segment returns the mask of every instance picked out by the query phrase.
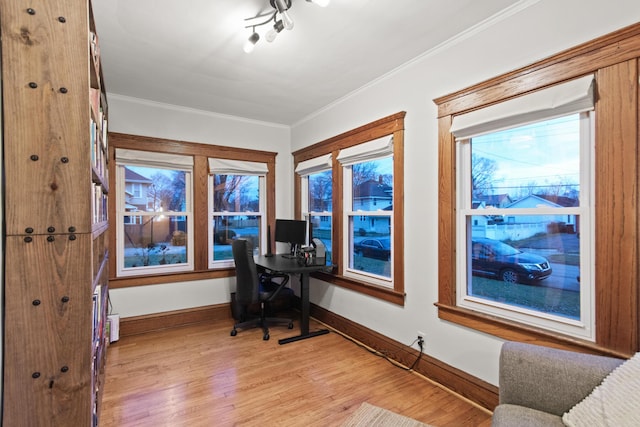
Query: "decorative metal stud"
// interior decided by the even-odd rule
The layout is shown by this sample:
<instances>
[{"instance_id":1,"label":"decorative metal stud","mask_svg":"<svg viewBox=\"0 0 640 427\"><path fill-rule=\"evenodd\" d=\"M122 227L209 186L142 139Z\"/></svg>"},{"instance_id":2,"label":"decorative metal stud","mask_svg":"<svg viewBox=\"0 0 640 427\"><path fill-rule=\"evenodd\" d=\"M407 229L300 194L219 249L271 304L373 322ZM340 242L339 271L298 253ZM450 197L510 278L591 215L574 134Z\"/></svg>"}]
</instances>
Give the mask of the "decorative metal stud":
<instances>
[{"instance_id":1,"label":"decorative metal stud","mask_svg":"<svg viewBox=\"0 0 640 427\"><path fill-rule=\"evenodd\" d=\"M67 88L63 87L62 87L59 89L60 93L65 94L68 92Z\"/></svg>"},{"instance_id":2,"label":"decorative metal stud","mask_svg":"<svg viewBox=\"0 0 640 427\"><path fill-rule=\"evenodd\" d=\"M62 157L61 160L61 162L65 164L69 162L69 161L68 157Z\"/></svg>"},{"instance_id":3,"label":"decorative metal stud","mask_svg":"<svg viewBox=\"0 0 640 427\"><path fill-rule=\"evenodd\" d=\"M27 227L25 230L26 233L30 234L34 232L34 229L31 227Z\"/></svg>"},{"instance_id":4,"label":"decorative metal stud","mask_svg":"<svg viewBox=\"0 0 640 427\"><path fill-rule=\"evenodd\" d=\"M26 8L26 12L31 15L35 15L36 11L32 8L28 8L27 10Z\"/></svg>"},{"instance_id":5,"label":"decorative metal stud","mask_svg":"<svg viewBox=\"0 0 640 427\"><path fill-rule=\"evenodd\" d=\"M36 372L32 373L32 378L35 379L39 378L41 374L39 373L41 372Z\"/></svg>"},{"instance_id":6,"label":"decorative metal stud","mask_svg":"<svg viewBox=\"0 0 640 427\"><path fill-rule=\"evenodd\" d=\"M65 303L69 302L70 298L71 297L65 296L64 295L61 299L62 302Z\"/></svg>"},{"instance_id":7,"label":"decorative metal stud","mask_svg":"<svg viewBox=\"0 0 640 427\"><path fill-rule=\"evenodd\" d=\"M47 228L47 230L50 234L51 233L55 232L55 227L51 226Z\"/></svg>"},{"instance_id":8,"label":"decorative metal stud","mask_svg":"<svg viewBox=\"0 0 640 427\"><path fill-rule=\"evenodd\" d=\"M39 156L34 154L35 155L31 155L30 158L33 161L37 161L39 160Z\"/></svg>"},{"instance_id":9,"label":"decorative metal stud","mask_svg":"<svg viewBox=\"0 0 640 427\"><path fill-rule=\"evenodd\" d=\"M58 21L61 23L66 23L66 18L62 16L60 16L59 18L58 16Z\"/></svg>"},{"instance_id":10,"label":"decorative metal stud","mask_svg":"<svg viewBox=\"0 0 640 427\"><path fill-rule=\"evenodd\" d=\"M30 88L34 89L38 87L37 83L33 82L31 82L28 84Z\"/></svg>"},{"instance_id":11,"label":"decorative metal stud","mask_svg":"<svg viewBox=\"0 0 640 427\"><path fill-rule=\"evenodd\" d=\"M68 229L68 230L70 233L74 233L76 230L77 229L73 226L70 226Z\"/></svg>"},{"instance_id":12,"label":"decorative metal stud","mask_svg":"<svg viewBox=\"0 0 640 427\"><path fill-rule=\"evenodd\" d=\"M49 236L47 236L47 241L49 242L53 242L55 241L55 237L51 235Z\"/></svg>"},{"instance_id":13,"label":"decorative metal stud","mask_svg":"<svg viewBox=\"0 0 640 427\"><path fill-rule=\"evenodd\" d=\"M61 372L64 373L65 373L69 371L69 367L68 366L64 366L61 368Z\"/></svg>"},{"instance_id":14,"label":"decorative metal stud","mask_svg":"<svg viewBox=\"0 0 640 427\"><path fill-rule=\"evenodd\" d=\"M33 237L28 236L24 238L24 242L29 243L31 243L33 239L31 238Z\"/></svg>"},{"instance_id":15,"label":"decorative metal stud","mask_svg":"<svg viewBox=\"0 0 640 427\"><path fill-rule=\"evenodd\" d=\"M32 301L32 305L37 306L39 306L41 303L42 302L38 299L36 299Z\"/></svg>"},{"instance_id":16,"label":"decorative metal stud","mask_svg":"<svg viewBox=\"0 0 640 427\"><path fill-rule=\"evenodd\" d=\"M71 234L70 236L69 234L69 239L70 241L74 241L76 240L76 236L75 234Z\"/></svg>"}]
</instances>

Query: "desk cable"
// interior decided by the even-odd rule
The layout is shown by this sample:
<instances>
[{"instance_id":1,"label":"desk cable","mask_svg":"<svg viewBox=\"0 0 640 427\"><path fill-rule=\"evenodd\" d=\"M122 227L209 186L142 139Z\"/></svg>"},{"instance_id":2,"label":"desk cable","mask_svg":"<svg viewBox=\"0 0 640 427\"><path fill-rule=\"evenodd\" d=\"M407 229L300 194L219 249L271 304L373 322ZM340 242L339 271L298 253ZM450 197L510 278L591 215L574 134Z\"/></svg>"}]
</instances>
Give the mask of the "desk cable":
<instances>
[{"instance_id":1,"label":"desk cable","mask_svg":"<svg viewBox=\"0 0 640 427\"><path fill-rule=\"evenodd\" d=\"M370 347L367 345L323 323L325 326L349 341L350 341L374 355L382 358L386 360L393 365L403 370L408 371L413 371L418 362L422 357L424 349L424 341L421 337L416 339L411 343L409 347L411 347L417 343L420 349L419 353L417 357L410 367L404 365L389 357L384 351L380 351Z\"/></svg>"}]
</instances>

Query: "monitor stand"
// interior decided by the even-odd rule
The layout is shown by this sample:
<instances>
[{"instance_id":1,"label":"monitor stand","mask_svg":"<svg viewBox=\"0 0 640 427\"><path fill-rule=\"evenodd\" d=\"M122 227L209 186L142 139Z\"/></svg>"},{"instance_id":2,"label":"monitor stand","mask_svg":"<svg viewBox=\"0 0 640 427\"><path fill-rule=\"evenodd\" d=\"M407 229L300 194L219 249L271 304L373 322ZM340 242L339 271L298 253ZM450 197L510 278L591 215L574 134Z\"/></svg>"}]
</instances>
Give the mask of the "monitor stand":
<instances>
[{"instance_id":1,"label":"monitor stand","mask_svg":"<svg viewBox=\"0 0 640 427\"><path fill-rule=\"evenodd\" d=\"M299 250L299 245L295 244L290 244L290 253L288 254L282 254L282 257L288 259L293 259L297 258L297 254Z\"/></svg>"}]
</instances>

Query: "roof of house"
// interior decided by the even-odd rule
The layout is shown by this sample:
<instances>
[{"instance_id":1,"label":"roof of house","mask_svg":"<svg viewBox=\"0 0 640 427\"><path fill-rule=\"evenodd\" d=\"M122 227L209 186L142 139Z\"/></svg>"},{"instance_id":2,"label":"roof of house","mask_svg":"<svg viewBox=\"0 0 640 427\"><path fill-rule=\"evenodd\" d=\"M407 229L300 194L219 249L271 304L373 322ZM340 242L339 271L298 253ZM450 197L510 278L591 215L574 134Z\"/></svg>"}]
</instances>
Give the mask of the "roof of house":
<instances>
[{"instance_id":1,"label":"roof of house","mask_svg":"<svg viewBox=\"0 0 640 427\"><path fill-rule=\"evenodd\" d=\"M354 191L354 195L359 198L371 197L388 198L392 197L392 187L381 182L377 180L370 179L358 185Z\"/></svg>"},{"instance_id":2,"label":"roof of house","mask_svg":"<svg viewBox=\"0 0 640 427\"><path fill-rule=\"evenodd\" d=\"M480 195L474 197L474 201L485 202L485 206L501 206L506 203L510 203L512 200L508 194L504 193L504 194Z\"/></svg>"},{"instance_id":3,"label":"roof of house","mask_svg":"<svg viewBox=\"0 0 640 427\"><path fill-rule=\"evenodd\" d=\"M125 181L132 182L130 181L139 182L144 182L150 183L154 182L150 179L141 175L126 167L125 168Z\"/></svg>"},{"instance_id":4,"label":"roof of house","mask_svg":"<svg viewBox=\"0 0 640 427\"><path fill-rule=\"evenodd\" d=\"M575 207L579 206L579 201L577 198L565 197L567 196L548 195L538 194L536 196L554 203L563 207Z\"/></svg>"}]
</instances>

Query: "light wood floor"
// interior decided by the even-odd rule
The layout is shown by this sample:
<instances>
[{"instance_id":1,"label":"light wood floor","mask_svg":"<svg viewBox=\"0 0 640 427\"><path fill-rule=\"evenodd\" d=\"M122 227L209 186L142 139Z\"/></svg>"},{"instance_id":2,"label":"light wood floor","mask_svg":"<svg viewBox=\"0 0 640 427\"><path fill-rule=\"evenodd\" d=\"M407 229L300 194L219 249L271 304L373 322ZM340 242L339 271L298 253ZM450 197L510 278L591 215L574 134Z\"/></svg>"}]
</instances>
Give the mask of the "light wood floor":
<instances>
[{"instance_id":1,"label":"light wood floor","mask_svg":"<svg viewBox=\"0 0 640 427\"><path fill-rule=\"evenodd\" d=\"M403 370L334 332L302 341L279 346L278 339L298 333L282 327L271 327L271 340L263 341L260 329L240 331L236 337L229 336L232 320L212 325L202 324L123 338L108 348L106 379L100 423L101 427L158 426L340 426L364 401L435 426L490 426L490 416L487 412L444 390L415 373ZM312 320L311 330L323 327Z\"/></svg>"}]
</instances>

